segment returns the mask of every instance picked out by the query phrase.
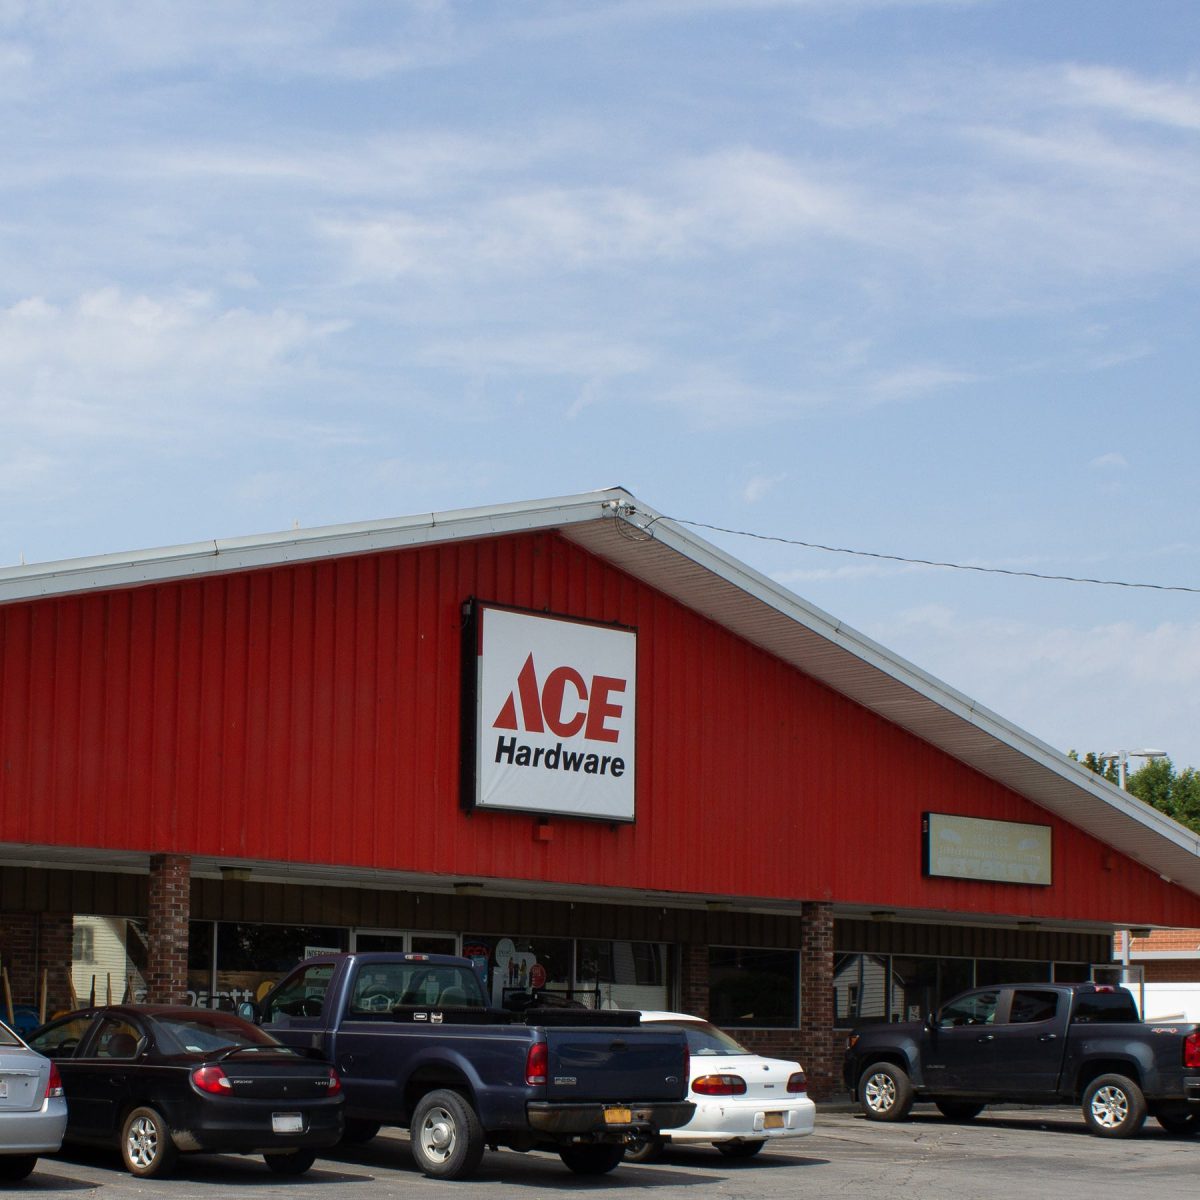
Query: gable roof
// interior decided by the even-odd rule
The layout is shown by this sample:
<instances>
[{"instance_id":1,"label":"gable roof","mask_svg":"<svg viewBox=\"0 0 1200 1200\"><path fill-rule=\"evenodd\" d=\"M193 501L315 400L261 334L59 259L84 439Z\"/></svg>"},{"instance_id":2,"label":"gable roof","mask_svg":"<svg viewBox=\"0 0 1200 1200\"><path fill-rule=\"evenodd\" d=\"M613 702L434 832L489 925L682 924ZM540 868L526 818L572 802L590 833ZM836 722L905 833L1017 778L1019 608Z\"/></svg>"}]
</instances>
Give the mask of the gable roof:
<instances>
[{"instance_id":1,"label":"gable roof","mask_svg":"<svg viewBox=\"0 0 1200 1200\"><path fill-rule=\"evenodd\" d=\"M1163 878L1200 896L1200 836L1115 786L1057 750L652 509L621 487L566 497L246 537L0 569L0 604L442 543L551 529L593 554L770 653L1155 871Z\"/></svg>"}]
</instances>

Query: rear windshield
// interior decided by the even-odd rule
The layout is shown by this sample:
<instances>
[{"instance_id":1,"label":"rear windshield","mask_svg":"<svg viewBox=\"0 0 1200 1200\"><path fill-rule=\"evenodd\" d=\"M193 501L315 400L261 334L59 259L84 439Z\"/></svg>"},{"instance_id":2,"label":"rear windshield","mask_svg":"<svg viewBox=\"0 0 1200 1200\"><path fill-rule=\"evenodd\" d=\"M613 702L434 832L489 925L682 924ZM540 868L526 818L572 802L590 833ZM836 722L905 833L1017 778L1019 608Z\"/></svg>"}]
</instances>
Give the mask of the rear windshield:
<instances>
[{"instance_id":1,"label":"rear windshield","mask_svg":"<svg viewBox=\"0 0 1200 1200\"><path fill-rule=\"evenodd\" d=\"M1109 992L1080 993L1076 995L1075 1005L1072 1015L1072 1023L1138 1022L1140 1018L1132 995L1124 991Z\"/></svg>"},{"instance_id":2,"label":"rear windshield","mask_svg":"<svg viewBox=\"0 0 1200 1200\"><path fill-rule=\"evenodd\" d=\"M707 1022L695 1021L644 1021L642 1025L681 1031L686 1035L689 1054L693 1056L724 1056L743 1055L750 1053L729 1035Z\"/></svg>"},{"instance_id":3,"label":"rear windshield","mask_svg":"<svg viewBox=\"0 0 1200 1200\"><path fill-rule=\"evenodd\" d=\"M356 977L348 1010L355 1015L388 1013L396 1006L407 1006L449 1008L486 1008L486 1000L477 975L471 967L448 964L432 964L424 962L363 963Z\"/></svg>"},{"instance_id":4,"label":"rear windshield","mask_svg":"<svg viewBox=\"0 0 1200 1200\"><path fill-rule=\"evenodd\" d=\"M228 1014L198 1010L195 1016L188 1015L156 1016L155 1025L162 1048L173 1052L209 1054L230 1048L263 1047L281 1053L291 1053L266 1032L251 1024Z\"/></svg>"}]
</instances>

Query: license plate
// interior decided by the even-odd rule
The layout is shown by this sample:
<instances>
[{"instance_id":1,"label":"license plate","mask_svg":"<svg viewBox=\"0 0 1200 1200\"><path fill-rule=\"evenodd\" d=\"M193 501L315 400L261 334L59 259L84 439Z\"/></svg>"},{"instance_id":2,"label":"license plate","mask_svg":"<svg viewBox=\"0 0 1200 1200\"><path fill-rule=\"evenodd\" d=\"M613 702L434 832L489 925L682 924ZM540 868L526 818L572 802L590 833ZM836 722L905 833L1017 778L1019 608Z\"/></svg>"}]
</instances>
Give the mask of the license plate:
<instances>
[{"instance_id":1,"label":"license plate","mask_svg":"<svg viewBox=\"0 0 1200 1200\"><path fill-rule=\"evenodd\" d=\"M606 1108L604 1111L605 1124L629 1124L633 1120L630 1108L617 1107L612 1108Z\"/></svg>"},{"instance_id":2,"label":"license plate","mask_svg":"<svg viewBox=\"0 0 1200 1200\"><path fill-rule=\"evenodd\" d=\"M779 1129L784 1128L785 1124L784 1115L782 1112L767 1112L764 1116L764 1129Z\"/></svg>"},{"instance_id":3,"label":"license plate","mask_svg":"<svg viewBox=\"0 0 1200 1200\"><path fill-rule=\"evenodd\" d=\"M273 1132L281 1134L286 1133L298 1133L303 1131L303 1120L301 1114L295 1113L274 1113L272 1117L272 1126Z\"/></svg>"}]
</instances>

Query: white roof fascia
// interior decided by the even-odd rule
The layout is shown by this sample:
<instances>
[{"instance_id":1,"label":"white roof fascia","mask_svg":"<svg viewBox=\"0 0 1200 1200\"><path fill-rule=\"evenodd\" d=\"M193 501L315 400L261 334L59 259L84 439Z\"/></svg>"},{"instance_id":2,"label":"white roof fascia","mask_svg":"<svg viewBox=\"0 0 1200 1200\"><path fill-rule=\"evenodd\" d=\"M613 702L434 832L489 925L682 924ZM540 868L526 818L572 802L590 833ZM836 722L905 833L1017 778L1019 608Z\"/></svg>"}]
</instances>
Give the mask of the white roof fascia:
<instances>
[{"instance_id":1,"label":"white roof fascia","mask_svg":"<svg viewBox=\"0 0 1200 1200\"><path fill-rule=\"evenodd\" d=\"M128 553L111 554L0 569L0 603L117 588L303 562L540 529L564 527L576 522L599 520L625 492L616 490L563 498L463 510L201 542Z\"/></svg>"}]
</instances>

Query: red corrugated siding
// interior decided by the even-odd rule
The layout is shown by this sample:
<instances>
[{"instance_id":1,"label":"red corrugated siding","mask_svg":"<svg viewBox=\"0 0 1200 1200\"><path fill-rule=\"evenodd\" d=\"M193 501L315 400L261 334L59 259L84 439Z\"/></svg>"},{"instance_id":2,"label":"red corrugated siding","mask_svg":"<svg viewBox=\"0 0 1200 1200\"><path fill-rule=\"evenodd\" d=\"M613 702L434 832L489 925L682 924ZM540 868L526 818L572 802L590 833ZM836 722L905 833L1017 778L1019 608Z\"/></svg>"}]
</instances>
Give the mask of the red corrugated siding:
<instances>
[{"instance_id":1,"label":"red corrugated siding","mask_svg":"<svg viewBox=\"0 0 1200 1200\"><path fill-rule=\"evenodd\" d=\"M818 899L893 907L1164 924L1200 924L1200 901L901 730L551 534L533 534L7 606L0 610L0 840L164 851L644 889ZM553 819L551 842L535 841L530 815L462 812L458 806L461 603L469 596L639 628L638 819L632 827ZM1056 884L1049 890L921 877L920 814L929 809L1054 826Z\"/></svg>"}]
</instances>

